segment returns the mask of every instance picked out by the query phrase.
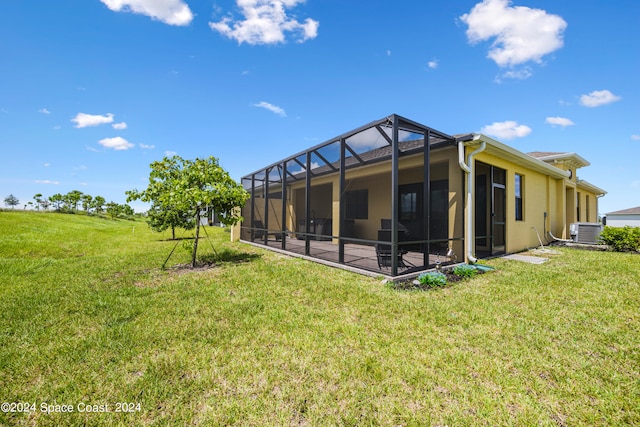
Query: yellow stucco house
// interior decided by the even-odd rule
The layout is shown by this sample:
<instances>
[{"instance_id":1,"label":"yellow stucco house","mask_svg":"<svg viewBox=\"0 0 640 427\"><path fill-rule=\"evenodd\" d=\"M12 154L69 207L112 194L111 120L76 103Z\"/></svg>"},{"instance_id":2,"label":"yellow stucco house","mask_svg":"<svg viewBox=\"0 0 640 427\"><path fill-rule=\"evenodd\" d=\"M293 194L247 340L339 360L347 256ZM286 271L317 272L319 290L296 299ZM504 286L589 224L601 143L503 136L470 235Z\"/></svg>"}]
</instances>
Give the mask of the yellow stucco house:
<instances>
[{"instance_id":1,"label":"yellow stucco house","mask_svg":"<svg viewBox=\"0 0 640 427\"><path fill-rule=\"evenodd\" d=\"M590 164L576 153L539 152L526 154L482 134L449 135L397 115L392 115L365 125L243 177L242 185L252 195L242 211L244 221L232 231L232 238L360 272L396 278L444 264L463 261L474 262L481 258L516 252L539 245L540 239L569 238L569 224L577 222L596 222L598 218L598 200L606 191L577 178L576 170Z\"/></svg>"}]
</instances>

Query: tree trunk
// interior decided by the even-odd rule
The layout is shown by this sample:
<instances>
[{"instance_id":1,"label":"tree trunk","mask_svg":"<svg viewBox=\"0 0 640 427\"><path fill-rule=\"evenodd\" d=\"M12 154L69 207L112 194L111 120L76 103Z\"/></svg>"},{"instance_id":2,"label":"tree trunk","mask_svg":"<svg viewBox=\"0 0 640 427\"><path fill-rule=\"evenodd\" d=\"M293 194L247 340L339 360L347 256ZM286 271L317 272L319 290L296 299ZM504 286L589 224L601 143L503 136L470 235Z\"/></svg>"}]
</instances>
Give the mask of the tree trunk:
<instances>
[{"instance_id":1,"label":"tree trunk","mask_svg":"<svg viewBox=\"0 0 640 427\"><path fill-rule=\"evenodd\" d=\"M196 232L193 246L192 261L192 267L195 268L196 266L196 259L198 243L199 236L200 220L200 209L197 209L196 216Z\"/></svg>"},{"instance_id":2,"label":"tree trunk","mask_svg":"<svg viewBox=\"0 0 640 427\"><path fill-rule=\"evenodd\" d=\"M172 240L175 240L176 239L175 234L175 227L173 226L171 227L172 233Z\"/></svg>"}]
</instances>

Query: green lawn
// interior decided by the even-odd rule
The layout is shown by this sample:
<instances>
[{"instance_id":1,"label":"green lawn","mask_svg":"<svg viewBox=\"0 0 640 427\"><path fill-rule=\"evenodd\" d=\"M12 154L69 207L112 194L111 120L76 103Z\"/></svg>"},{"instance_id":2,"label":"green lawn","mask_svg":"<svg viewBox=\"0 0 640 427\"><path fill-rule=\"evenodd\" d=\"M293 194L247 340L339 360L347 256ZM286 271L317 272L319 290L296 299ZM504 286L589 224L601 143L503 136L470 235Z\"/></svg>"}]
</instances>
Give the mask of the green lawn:
<instances>
[{"instance_id":1,"label":"green lawn","mask_svg":"<svg viewBox=\"0 0 640 427\"><path fill-rule=\"evenodd\" d=\"M143 222L115 221L87 216L0 211L0 402L30 402L29 413L0 412L0 425L48 426L111 425L350 425L419 426L502 425L597 426L640 425L640 255L562 249L542 266L497 259L488 263L498 270L439 290L423 292L398 291L373 279L234 243L222 229L208 229L211 239L201 241L202 257L214 259L212 244L218 253L216 268L193 271L173 267L190 261L188 252L179 245L164 271L159 268L175 246L168 234L152 233ZM84 405L102 405L108 413L86 413ZM131 402L131 412L115 412L118 402ZM72 413L47 412L69 408L54 405L71 405Z\"/></svg>"}]
</instances>

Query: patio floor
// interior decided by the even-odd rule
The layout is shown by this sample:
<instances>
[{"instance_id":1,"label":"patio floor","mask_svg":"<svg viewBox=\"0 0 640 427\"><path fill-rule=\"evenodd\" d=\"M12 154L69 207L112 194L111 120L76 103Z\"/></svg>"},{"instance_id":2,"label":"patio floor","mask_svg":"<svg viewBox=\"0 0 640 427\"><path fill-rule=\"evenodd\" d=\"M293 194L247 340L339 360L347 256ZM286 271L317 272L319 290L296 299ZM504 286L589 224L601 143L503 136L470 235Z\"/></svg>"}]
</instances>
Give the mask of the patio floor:
<instances>
[{"instance_id":1,"label":"patio floor","mask_svg":"<svg viewBox=\"0 0 640 427\"><path fill-rule=\"evenodd\" d=\"M339 245L329 240L325 241L310 240L310 255L305 255L305 241L292 238L287 238L284 252L302 256L307 256L335 264L339 267L349 267L385 275L391 275L391 267L379 268L375 247L371 245L344 243L344 263L339 263ZM414 251L408 251L402 255L403 265L398 268L398 274L407 274L425 270L430 267L424 265L424 256L422 252ZM444 264L449 263L449 259L439 253L429 253L428 263L432 269L438 260ZM282 240L270 239L266 242L268 247L280 251L282 250ZM264 240L252 242L260 246L264 246Z\"/></svg>"}]
</instances>

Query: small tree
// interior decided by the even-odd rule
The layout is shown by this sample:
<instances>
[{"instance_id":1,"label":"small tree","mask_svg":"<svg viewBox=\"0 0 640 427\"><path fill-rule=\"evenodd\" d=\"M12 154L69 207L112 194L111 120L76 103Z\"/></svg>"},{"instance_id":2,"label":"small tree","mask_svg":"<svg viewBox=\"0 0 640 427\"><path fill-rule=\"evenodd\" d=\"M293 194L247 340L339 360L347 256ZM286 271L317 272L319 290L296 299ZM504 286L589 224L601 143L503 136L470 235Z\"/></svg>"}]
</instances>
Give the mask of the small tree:
<instances>
[{"instance_id":1,"label":"small tree","mask_svg":"<svg viewBox=\"0 0 640 427\"><path fill-rule=\"evenodd\" d=\"M68 206L68 208L77 211L78 204L80 201L83 195L83 193L78 190L73 190L71 191L65 195L65 200Z\"/></svg>"},{"instance_id":2,"label":"small tree","mask_svg":"<svg viewBox=\"0 0 640 427\"><path fill-rule=\"evenodd\" d=\"M49 197L49 201L55 205L56 210L60 210L60 204L63 203L64 199L64 198L61 193L57 193Z\"/></svg>"},{"instance_id":3,"label":"small tree","mask_svg":"<svg viewBox=\"0 0 640 427\"><path fill-rule=\"evenodd\" d=\"M160 211L174 211L180 214L185 213L195 218L195 236L192 253L192 266L196 267L196 262L200 225L201 210L207 206L212 207L220 216L221 222L226 225L233 225L242 219L237 208L244 205L249 195L219 164L215 157L210 157L206 159L184 160L178 155L151 163L151 172L147 189L141 192L134 190L127 192L128 201L139 199L146 202L152 202Z\"/></svg>"},{"instance_id":4,"label":"small tree","mask_svg":"<svg viewBox=\"0 0 640 427\"><path fill-rule=\"evenodd\" d=\"M88 212L92 205L92 202L93 198L91 195L87 194L83 194L81 197L82 207L85 212Z\"/></svg>"},{"instance_id":5,"label":"small tree","mask_svg":"<svg viewBox=\"0 0 640 427\"><path fill-rule=\"evenodd\" d=\"M35 207L36 205L36 210L39 210L39 208L42 203L43 198L42 200L43 195L40 193L38 193L33 196L35 197L33 197L36 202Z\"/></svg>"},{"instance_id":6,"label":"small tree","mask_svg":"<svg viewBox=\"0 0 640 427\"><path fill-rule=\"evenodd\" d=\"M120 214L121 210L121 206L118 204L114 202L110 202L106 204L106 210L107 214L112 218L110 219L114 219Z\"/></svg>"},{"instance_id":7,"label":"small tree","mask_svg":"<svg viewBox=\"0 0 640 427\"><path fill-rule=\"evenodd\" d=\"M14 208L15 210L15 206L19 205L20 203L19 199L12 194L9 194L4 200L5 205L7 206L11 206L13 210Z\"/></svg>"},{"instance_id":8,"label":"small tree","mask_svg":"<svg viewBox=\"0 0 640 427\"><path fill-rule=\"evenodd\" d=\"M97 196L93 199L92 203L91 207L95 210L93 211L98 214L102 212L106 201L103 196Z\"/></svg>"}]
</instances>

